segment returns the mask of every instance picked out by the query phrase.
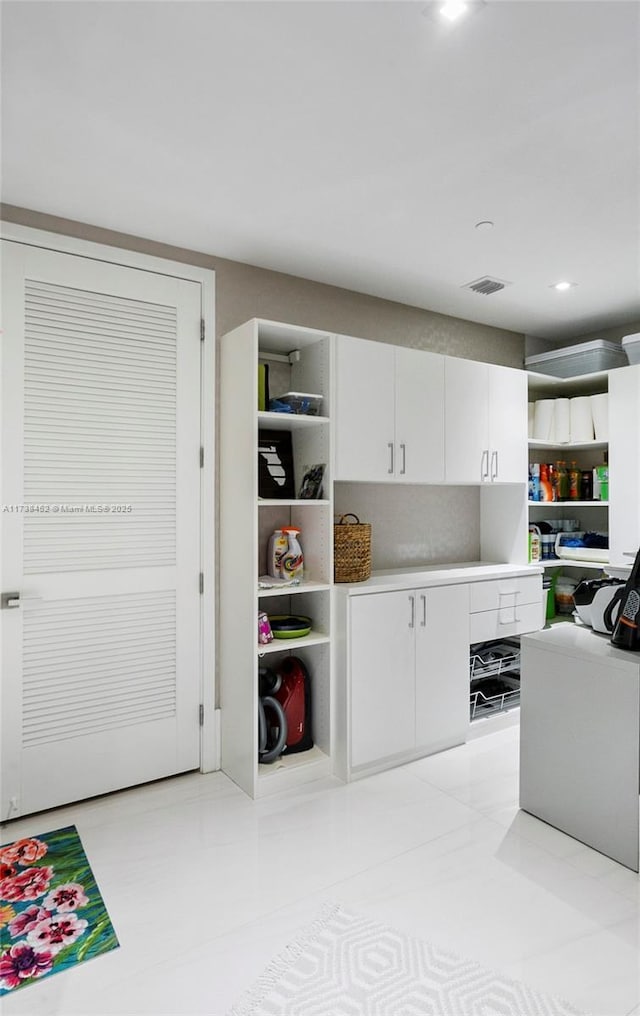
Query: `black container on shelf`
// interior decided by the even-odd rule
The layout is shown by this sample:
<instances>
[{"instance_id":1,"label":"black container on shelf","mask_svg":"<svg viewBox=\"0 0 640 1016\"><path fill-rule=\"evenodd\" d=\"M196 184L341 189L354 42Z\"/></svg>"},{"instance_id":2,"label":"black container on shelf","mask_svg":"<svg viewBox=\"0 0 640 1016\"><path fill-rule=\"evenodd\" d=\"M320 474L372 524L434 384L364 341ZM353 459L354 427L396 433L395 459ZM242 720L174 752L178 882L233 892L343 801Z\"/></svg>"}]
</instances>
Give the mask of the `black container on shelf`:
<instances>
[{"instance_id":1,"label":"black container on shelf","mask_svg":"<svg viewBox=\"0 0 640 1016\"><path fill-rule=\"evenodd\" d=\"M585 501L592 500L593 498L593 474L592 470L583 470L581 473L580 498Z\"/></svg>"}]
</instances>

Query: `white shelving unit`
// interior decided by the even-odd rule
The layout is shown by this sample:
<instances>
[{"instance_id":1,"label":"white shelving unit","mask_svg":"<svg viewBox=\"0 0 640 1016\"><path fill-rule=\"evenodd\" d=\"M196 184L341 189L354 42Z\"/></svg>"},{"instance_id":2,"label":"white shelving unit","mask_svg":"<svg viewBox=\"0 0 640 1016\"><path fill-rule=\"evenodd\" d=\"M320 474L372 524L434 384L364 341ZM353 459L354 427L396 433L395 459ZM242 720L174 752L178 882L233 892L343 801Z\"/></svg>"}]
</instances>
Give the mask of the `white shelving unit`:
<instances>
[{"instance_id":1,"label":"white shelving unit","mask_svg":"<svg viewBox=\"0 0 640 1016\"><path fill-rule=\"evenodd\" d=\"M530 402L541 398L570 397L603 393L608 391L609 371L601 371L567 378L557 378L550 375L528 372L528 398ZM528 502L529 522L533 524L544 519L553 520L575 517L579 510L582 530L609 531L608 500L580 500L555 502ZM586 469L602 461L608 449L608 442L595 440L583 442L558 443L529 439L529 461L553 461L564 460L568 466L575 460L579 468ZM599 572L607 568L607 562L584 561L565 558L553 558L539 562L547 570L570 569L573 576L579 578L581 573Z\"/></svg>"},{"instance_id":2,"label":"white shelving unit","mask_svg":"<svg viewBox=\"0 0 640 1016\"><path fill-rule=\"evenodd\" d=\"M318 778L332 772L331 694L332 690L331 595L333 572L333 540L331 386L331 336L326 332L255 319L224 335L221 342L220 503L220 629L221 766L225 773L253 798L275 793ZM311 677L313 749L265 765L258 762L258 669L261 664L272 666L291 653L302 659ZM325 463L322 500L260 498L258 484L258 430L290 431L292 438L295 491L299 489L305 466ZM284 525L299 526L305 564L304 580L299 586L259 589L258 576L267 573L267 542L273 530ZM258 411L258 362L269 361L283 383L271 383L272 396L288 390L322 394L321 417ZM263 647L257 643L257 612L307 614L312 620L312 630L305 638L277 639Z\"/></svg>"}]
</instances>

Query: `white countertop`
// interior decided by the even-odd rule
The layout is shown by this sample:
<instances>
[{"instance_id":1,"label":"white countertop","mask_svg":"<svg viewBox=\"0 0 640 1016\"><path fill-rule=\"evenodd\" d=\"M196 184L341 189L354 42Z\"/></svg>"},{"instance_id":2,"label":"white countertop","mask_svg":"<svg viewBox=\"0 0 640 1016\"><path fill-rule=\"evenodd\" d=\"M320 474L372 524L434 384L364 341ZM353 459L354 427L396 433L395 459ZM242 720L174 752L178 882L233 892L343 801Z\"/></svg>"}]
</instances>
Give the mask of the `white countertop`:
<instances>
[{"instance_id":1,"label":"white countertop","mask_svg":"<svg viewBox=\"0 0 640 1016\"><path fill-rule=\"evenodd\" d=\"M437 586L522 576L543 573L544 569L536 565L526 565L500 564L480 561L474 562L442 563L404 568L382 570L373 572L370 578L362 582L350 584L339 584L336 588L342 588L349 596L387 590Z\"/></svg>"},{"instance_id":2,"label":"white countertop","mask_svg":"<svg viewBox=\"0 0 640 1016\"><path fill-rule=\"evenodd\" d=\"M619 649L611 644L609 635L595 632L587 626L567 622L554 625L536 632L521 636L523 648L528 643L532 643L538 648L546 649L550 652L559 653L573 658L578 657L593 660L607 666L621 669L634 668L640 677L640 653Z\"/></svg>"}]
</instances>

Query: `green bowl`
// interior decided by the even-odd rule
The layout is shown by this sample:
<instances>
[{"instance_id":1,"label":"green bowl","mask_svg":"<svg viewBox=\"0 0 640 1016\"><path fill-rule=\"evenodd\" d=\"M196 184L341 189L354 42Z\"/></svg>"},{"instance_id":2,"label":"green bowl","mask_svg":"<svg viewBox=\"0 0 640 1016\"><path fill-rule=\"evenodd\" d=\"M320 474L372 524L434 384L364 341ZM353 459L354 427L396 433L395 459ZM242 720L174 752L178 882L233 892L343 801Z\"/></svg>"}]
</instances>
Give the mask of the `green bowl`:
<instances>
[{"instance_id":1,"label":"green bowl","mask_svg":"<svg viewBox=\"0 0 640 1016\"><path fill-rule=\"evenodd\" d=\"M309 634L311 630L311 618L301 615L293 615L284 614L280 615L269 615L269 621L274 637L280 639L290 639L303 637Z\"/></svg>"}]
</instances>

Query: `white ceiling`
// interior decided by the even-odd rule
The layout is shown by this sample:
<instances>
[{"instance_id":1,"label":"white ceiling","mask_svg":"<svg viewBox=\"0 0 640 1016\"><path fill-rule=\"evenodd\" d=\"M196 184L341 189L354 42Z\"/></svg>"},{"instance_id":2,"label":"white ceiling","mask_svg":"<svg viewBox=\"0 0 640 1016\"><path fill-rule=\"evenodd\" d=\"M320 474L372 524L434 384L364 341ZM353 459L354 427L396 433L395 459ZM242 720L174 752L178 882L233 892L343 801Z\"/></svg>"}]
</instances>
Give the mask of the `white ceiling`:
<instances>
[{"instance_id":1,"label":"white ceiling","mask_svg":"<svg viewBox=\"0 0 640 1016\"><path fill-rule=\"evenodd\" d=\"M640 5L633 0L489 0L471 16L453 25L423 14L425 2L126 2L21 2L2 3L3 85L3 201L552 339L575 336L640 317L640 252L639 43ZM459 287L486 274L514 283L494 296L478 296ZM562 295L548 287L562 278L579 284ZM484 218L496 223L489 233L473 229Z\"/></svg>"}]
</instances>

